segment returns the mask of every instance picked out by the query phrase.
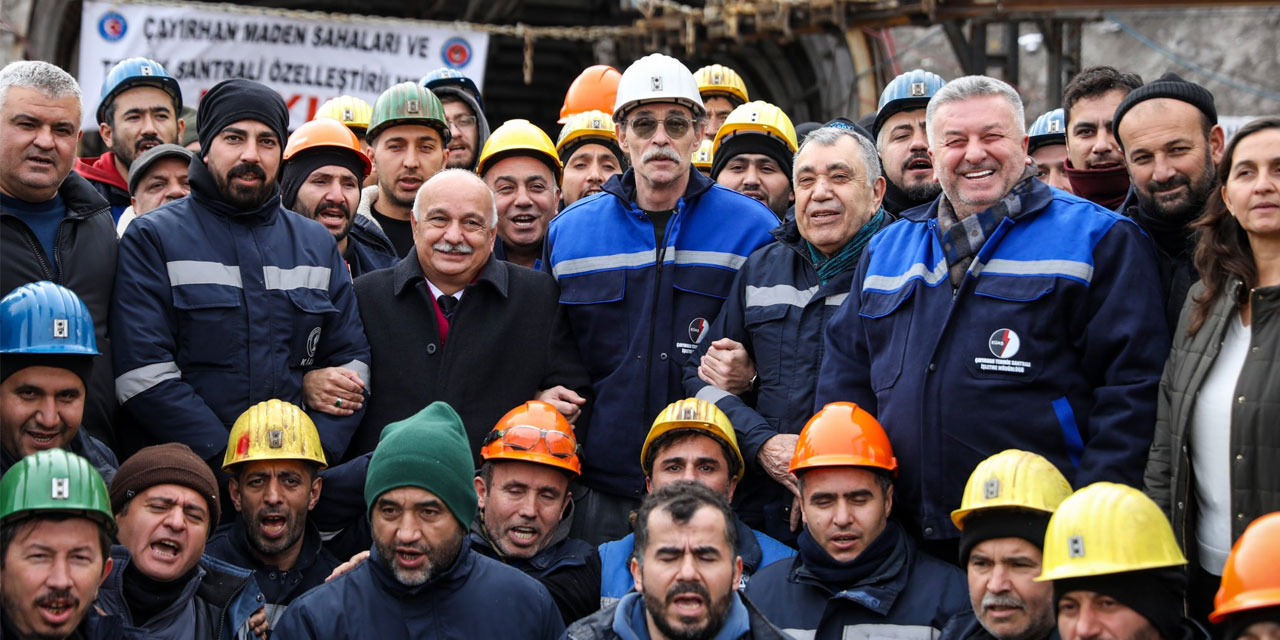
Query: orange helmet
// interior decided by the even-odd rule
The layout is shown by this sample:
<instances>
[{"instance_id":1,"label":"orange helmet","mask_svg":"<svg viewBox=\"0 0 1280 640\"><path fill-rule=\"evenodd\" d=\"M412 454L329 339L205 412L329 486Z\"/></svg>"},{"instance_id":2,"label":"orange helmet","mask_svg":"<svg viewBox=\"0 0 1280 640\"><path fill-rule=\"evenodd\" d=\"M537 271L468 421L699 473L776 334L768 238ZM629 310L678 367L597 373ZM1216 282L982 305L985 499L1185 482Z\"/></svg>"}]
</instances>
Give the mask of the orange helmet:
<instances>
[{"instance_id":1,"label":"orange helmet","mask_svg":"<svg viewBox=\"0 0 1280 640\"><path fill-rule=\"evenodd\" d=\"M622 74L616 69L607 65L594 65L584 70L571 84L566 93L563 106L560 111L559 124L565 124L570 116L587 111L596 110L613 114L616 98L617 90Z\"/></svg>"},{"instance_id":2,"label":"orange helmet","mask_svg":"<svg viewBox=\"0 0 1280 640\"><path fill-rule=\"evenodd\" d=\"M1221 585L1214 599L1215 608L1209 615L1209 620L1215 624L1221 624L1229 615L1256 609L1280 606L1280 512L1273 512L1257 519L1248 526L1234 545L1225 565L1221 580Z\"/></svg>"},{"instance_id":3,"label":"orange helmet","mask_svg":"<svg viewBox=\"0 0 1280 640\"><path fill-rule=\"evenodd\" d=\"M789 470L794 473L800 470L821 467L848 466L873 467L896 473L897 463L892 451L889 440L880 424L870 413L850 402L837 402L828 404L808 421L799 436Z\"/></svg>"},{"instance_id":4,"label":"orange helmet","mask_svg":"<svg viewBox=\"0 0 1280 640\"><path fill-rule=\"evenodd\" d=\"M539 401L529 401L513 409L503 416L486 437L481 449L481 457L485 460L513 460L531 462L551 466L571 472L575 477L581 473L581 466L578 454L579 447L572 428L560 413L550 404Z\"/></svg>"},{"instance_id":5,"label":"orange helmet","mask_svg":"<svg viewBox=\"0 0 1280 640\"><path fill-rule=\"evenodd\" d=\"M348 127L338 120L322 116L301 125L289 137L283 153L283 160L287 162L300 153L309 149L327 147L350 151L360 158L365 177L371 171L371 162L368 156L363 152L360 141Z\"/></svg>"}]
</instances>

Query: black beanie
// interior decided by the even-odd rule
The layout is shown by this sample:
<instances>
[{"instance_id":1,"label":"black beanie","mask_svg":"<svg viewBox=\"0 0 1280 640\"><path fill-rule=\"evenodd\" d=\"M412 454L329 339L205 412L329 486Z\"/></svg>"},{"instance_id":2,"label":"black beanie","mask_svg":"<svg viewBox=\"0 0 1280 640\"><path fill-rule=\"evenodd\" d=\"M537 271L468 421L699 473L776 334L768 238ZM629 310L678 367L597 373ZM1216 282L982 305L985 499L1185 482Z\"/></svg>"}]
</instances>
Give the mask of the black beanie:
<instances>
[{"instance_id":1,"label":"black beanie","mask_svg":"<svg viewBox=\"0 0 1280 640\"><path fill-rule=\"evenodd\" d=\"M1202 86L1185 80L1171 72L1163 75L1156 80L1132 91L1124 98L1117 108L1113 118L1113 130L1117 141L1123 147L1119 132L1121 121L1125 114L1137 104L1146 100L1158 98L1169 98L1185 102L1194 106L1204 113L1212 124L1218 124L1218 116L1213 95Z\"/></svg>"},{"instance_id":2,"label":"black beanie","mask_svg":"<svg viewBox=\"0 0 1280 640\"><path fill-rule=\"evenodd\" d=\"M281 203L287 209L294 210L297 194L305 180L317 169L328 166L339 166L349 170L355 177L358 186L362 183L364 176L364 164L354 151L342 150L335 147L320 147L298 154L285 163L280 181L282 198Z\"/></svg>"},{"instance_id":3,"label":"black beanie","mask_svg":"<svg viewBox=\"0 0 1280 640\"><path fill-rule=\"evenodd\" d=\"M1109 596L1132 609L1147 619L1165 640L1171 640L1182 637L1183 604L1186 592L1187 579L1182 567L1169 567L1085 577L1054 580L1054 591L1055 601L1060 601L1065 594L1074 591L1090 591Z\"/></svg>"},{"instance_id":4,"label":"black beanie","mask_svg":"<svg viewBox=\"0 0 1280 640\"><path fill-rule=\"evenodd\" d=\"M95 356L88 355L6 353L0 361L0 381L6 380L17 372L30 367L42 366L69 370L79 377L87 389L89 385L88 381L93 367Z\"/></svg>"},{"instance_id":5,"label":"black beanie","mask_svg":"<svg viewBox=\"0 0 1280 640\"><path fill-rule=\"evenodd\" d=\"M743 154L760 154L765 155L776 161L790 183L792 179L792 172L794 156L784 141L770 135L752 132L742 132L735 134L724 140L714 154L710 175L712 180L716 180L719 174L733 157Z\"/></svg>"},{"instance_id":6,"label":"black beanie","mask_svg":"<svg viewBox=\"0 0 1280 640\"><path fill-rule=\"evenodd\" d=\"M972 549L978 544L989 539L1013 537L1026 540L1038 548L1043 550L1045 534L1052 514L1044 512L1013 508L994 508L971 513L964 518L959 545L961 566L966 565Z\"/></svg>"},{"instance_id":7,"label":"black beanie","mask_svg":"<svg viewBox=\"0 0 1280 640\"><path fill-rule=\"evenodd\" d=\"M219 82L200 100L197 117L199 142L201 146L201 158L206 157L211 144L217 134L229 125L242 120L254 120L265 124L277 134L282 149L286 141L289 121L289 111L282 97L274 90L260 83L244 79L236 78Z\"/></svg>"},{"instance_id":8,"label":"black beanie","mask_svg":"<svg viewBox=\"0 0 1280 640\"><path fill-rule=\"evenodd\" d=\"M607 138L597 137L580 137L570 142L559 152L559 156L562 162L567 166L570 159L577 150L583 146L589 144L597 144L605 147L614 154L618 161L620 167L624 168L628 166L628 160L624 155L618 143Z\"/></svg>"}]
</instances>

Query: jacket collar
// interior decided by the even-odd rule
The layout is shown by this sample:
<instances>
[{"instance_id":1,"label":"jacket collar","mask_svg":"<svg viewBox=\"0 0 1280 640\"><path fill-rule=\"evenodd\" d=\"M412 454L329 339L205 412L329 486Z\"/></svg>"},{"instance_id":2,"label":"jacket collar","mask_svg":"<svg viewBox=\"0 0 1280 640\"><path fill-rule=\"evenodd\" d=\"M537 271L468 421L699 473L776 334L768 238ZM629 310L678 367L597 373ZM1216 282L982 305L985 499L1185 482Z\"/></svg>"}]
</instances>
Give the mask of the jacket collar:
<instances>
[{"instance_id":1,"label":"jacket collar","mask_svg":"<svg viewBox=\"0 0 1280 640\"><path fill-rule=\"evenodd\" d=\"M260 560L249 543L246 524L243 518L236 518L229 533L228 540L234 549L240 561L235 564L244 568L258 570L279 570L278 567L267 565ZM323 549L320 531L316 527L311 520L307 519L305 523L301 549L297 558L295 566L288 571L295 572L304 572L313 565Z\"/></svg>"},{"instance_id":2,"label":"jacket collar","mask_svg":"<svg viewBox=\"0 0 1280 640\"><path fill-rule=\"evenodd\" d=\"M353 238L358 241L381 249L394 256L395 252L393 245L375 220L370 216L353 214L351 226L348 237Z\"/></svg>"},{"instance_id":3,"label":"jacket collar","mask_svg":"<svg viewBox=\"0 0 1280 640\"><path fill-rule=\"evenodd\" d=\"M490 538L483 524L484 513L482 509L477 511L476 517L472 523L470 533L471 541L476 550L507 564L520 568L527 566L533 570L541 572L568 560L570 565L586 563L580 557L580 545L570 545L569 533L573 522L574 502L569 499L567 511L550 534L550 543L531 558L523 559L505 557Z\"/></svg>"},{"instance_id":4,"label":"jacket collar","mask_svg":"<svg viewBox=\"0 0 1280 640\"><path fill-rule=\"evenodd\" d=\"M614 608L611 630L624 640L647 640L649 636L644 596L636 592L632 592L623 597ZM734 640L742 637L751 631L752 616L742 597L735 591L731 595L732 601L724 622L712 640Z\"/></svg>"},{"instance_id":5,"label":"jacket collar","mask_svg":"<svg viewBox=\"0 0 1280 640\"><path fill-rule=\"evenodd\" d=\"M280 190L278 182L273 185L272 194L258 207L248 210L240 210L224 200L218 189L214 177L200 156L196 155L191 160L189 168L190 197L202 207L214 213L227 218L252 222L270 223L282 210Z\"/></svg>"},{"instance_id":6,"label":"jacket collar","mask_svg":"<svg viewBox=\"0 0 1280 640\"><path fill-rule=\"evenodd\" d=\"M71 219L84 219L101 212L109 212L110 204L93 187L85 178L73 171L66 177L57 192L63 199L66 209L66 218Z\"/></svg>"},{"instance_id":7,"label":"jacket collar","mask_svg":"<svg viewBox=\"0 0 1280 640\"><path fill-rule=\"evenodd\" d=\"M453 564L443 572L434 576L422 585L408 586L401 584L384 564L376 546L371 546L369 559L360 566L370 572L376 585L384 591L397 598L402 599L442 592L450 592L459 588L468 578L475 564L475 554L470 547L469 537L464 534L459 552Z\"/></svg>"},{"instance_id":8,"label":"jacket collar","mask_svg":"<svg viewBox=\"0 0 1280 640\"><path fill-rule=\"evenodd\" d=\"M393 276L393 291L395 295L400 296L420 282L425 283L425 277L416 252L411 252L395 265ZM509 276L505 262L497 259L491 254L474 282L466 286L468 289L483 283L488 283L503 299L508 297Z\"/></svg>"},{"instance_id":9,"label":"jacket collar","mask_svg":"<svg viewBox=\"0 0 1280 640\"><path fill-rule=\"evenodd\" d=\"M627 208L636 202L636 178L634 168L628 168L625 173L612 176L602 187L604 191L622 200ZM701 173L690 166L690 177L682 198L685 202L696 198L712 188L715 183Z\"/></svg>"},{"instance_id":10,"label":"jacket collar","mask_svg":"<svg viewBox=\"0 0 1280 640\"><path fill-rule=\"evenodd\" d=\"M886 616L906 587L909 576L908 568L916 551L905 531L898 539L898 543L879 567L868 577L854 585L838 592L833 587L822 582L805 567L801 556L797 555L793 561L791 572L791 581L804 584L819 588L831 594L833 598L841 598Z\"/></svg>"},{"instance_id":11,"label":"jacket collar","mask_svg":"<svg viewBox=\"0 0 1280 640\"><path fill-rule=\"evenodd\" d=\"M152 618L153 626L162 628L172 616L180 615L185 609L188 602L197 596L197 592L206 575L205 562L206 557L202 557L194 577L181 587L181 594L170 606ZM111 552L114 564L105 586L110 586L109 591L118 599L117 610L129 612L124 596L123 579L126 567L131 563L131 555L127 547L120 545L113 545ZM132 612L125 617L125 623L139 628L145 621L132 620Z\"/></svg>"}]
</instances>

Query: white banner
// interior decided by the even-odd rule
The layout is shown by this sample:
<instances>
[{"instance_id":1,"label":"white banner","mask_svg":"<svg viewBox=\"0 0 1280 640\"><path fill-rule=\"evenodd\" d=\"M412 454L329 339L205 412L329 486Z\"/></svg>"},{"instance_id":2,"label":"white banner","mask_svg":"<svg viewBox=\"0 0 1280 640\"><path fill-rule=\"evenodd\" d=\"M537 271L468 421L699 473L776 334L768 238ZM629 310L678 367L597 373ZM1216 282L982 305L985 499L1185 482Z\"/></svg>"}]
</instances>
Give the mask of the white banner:
<instances>
[{"instance_id":1,"label":"white banner","mask_svg":"<svg viewBox=\"0 0 1280 640\"><path fill-rule=\"evenodd\" d=\"M259 81L279 91L290 108L292 129L306 122L326 100L346 93L373 103L386 88L404 81L417 81L430 71L445 66L456 69L483 87L489 34L407 21L321 14L297 14L305 17L223 5L130 3L87 0L83 3L78 78L85 100L84 129L97 129L96 110L106 72L121 59L140 56L158 60L180 83L185 104L196 106L200 97L221 80L238 77Z\"/></svg>"}]
</instances>

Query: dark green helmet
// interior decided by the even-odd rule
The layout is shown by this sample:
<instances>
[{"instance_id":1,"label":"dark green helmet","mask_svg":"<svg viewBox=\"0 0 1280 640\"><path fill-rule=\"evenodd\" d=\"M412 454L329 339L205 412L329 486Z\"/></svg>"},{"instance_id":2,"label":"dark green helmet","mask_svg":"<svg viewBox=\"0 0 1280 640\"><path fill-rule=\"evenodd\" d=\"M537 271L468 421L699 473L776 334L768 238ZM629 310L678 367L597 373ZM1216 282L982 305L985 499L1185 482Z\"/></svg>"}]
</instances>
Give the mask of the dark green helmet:
<instances>
[{"instance_id":1,"label":"dark green helmet","mask_svg":"<svg viewBox=\"0 0 1280 640\"><path fill-rule=\"evenodd\" d=\"M436 129L440 134L444 145L448 144L451 136L443 105L432 92L413 82L404 82L388 89L380 95L375 104L366 137L371 143L385 129L393 126L405 124L418 124Z\"/></svg>"},{"instance_id":2,"label":"dark green helmet","mask_svg":"<svg viewBox=\"0 0 1280 640\"><path fill-rule=\"evenodd\" d=\"M37 452L22 459L11 467L0 480L0 525L45 513L64 513L84 516L97 522L109 533L114 534L117 528L111 509L106 485L99 473L89 462L80 456L60 449L52 449Z\"/></svg>"}]
</instances>

